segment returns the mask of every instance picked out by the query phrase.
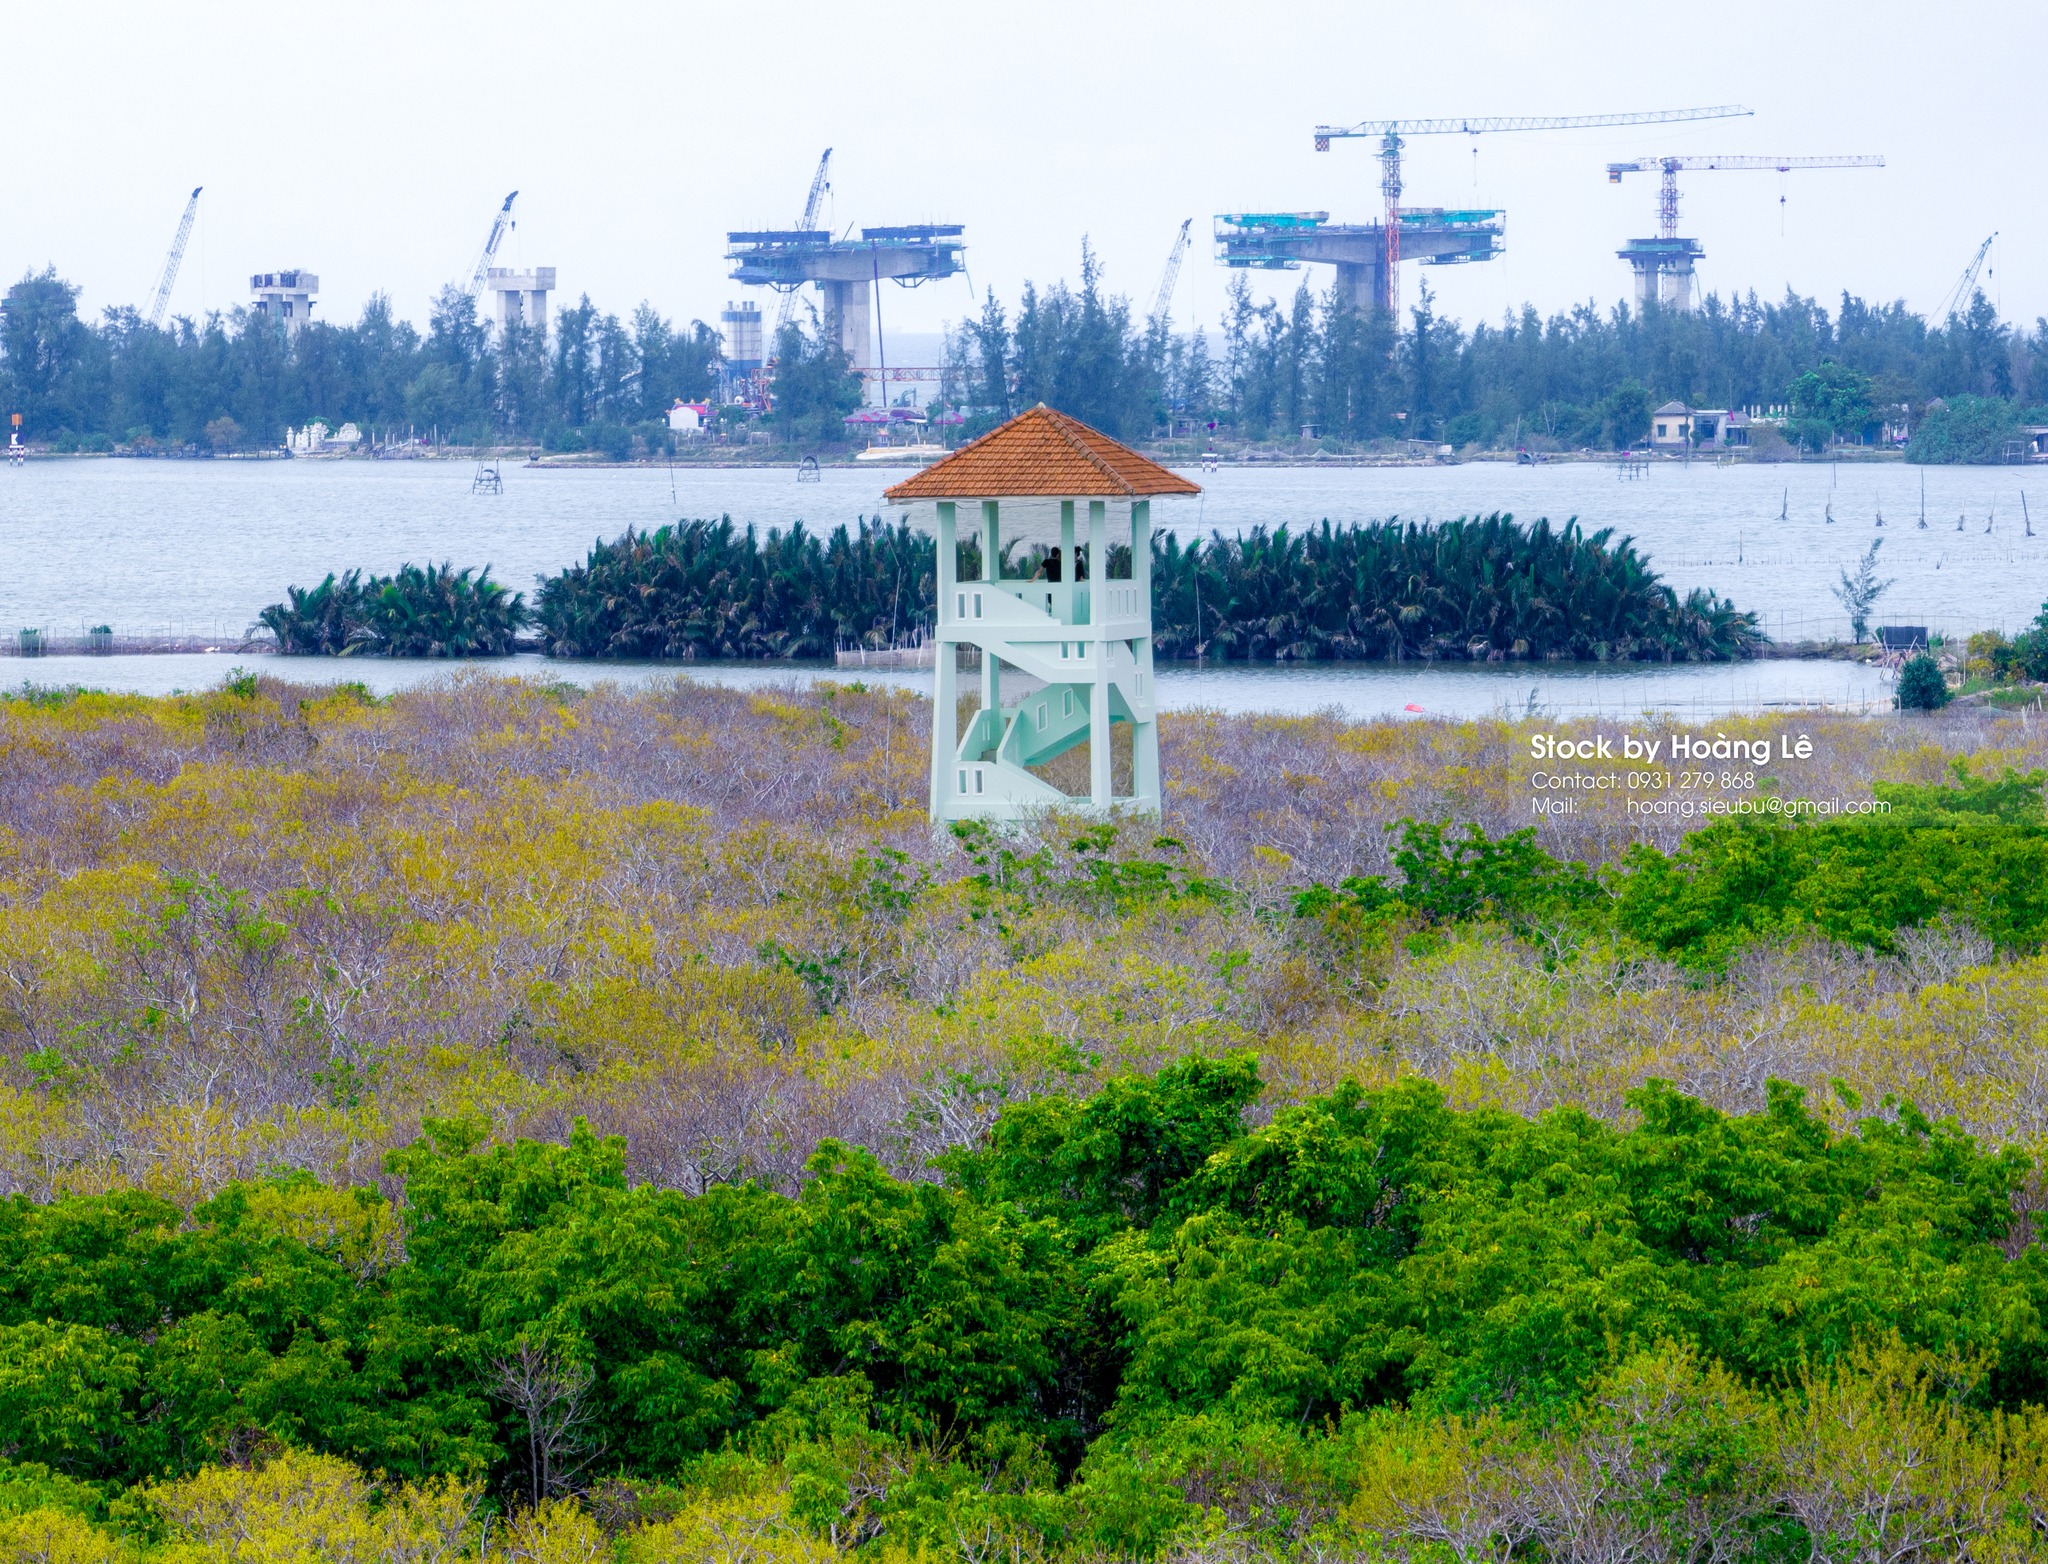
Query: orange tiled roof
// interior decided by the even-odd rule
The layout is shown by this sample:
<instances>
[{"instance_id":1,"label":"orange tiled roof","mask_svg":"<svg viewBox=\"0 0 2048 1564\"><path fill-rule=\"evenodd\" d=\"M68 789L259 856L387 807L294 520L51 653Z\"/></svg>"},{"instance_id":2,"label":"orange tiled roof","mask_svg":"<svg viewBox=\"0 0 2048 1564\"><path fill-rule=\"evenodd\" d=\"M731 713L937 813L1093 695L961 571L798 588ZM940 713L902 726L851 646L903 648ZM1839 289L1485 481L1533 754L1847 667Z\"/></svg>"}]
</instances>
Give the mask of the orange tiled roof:
<instances>
[{"instance_id":1,"label":"orange tiled roof","mask_svg":"<svg viewBox=\"0 0 2048 1564\"><path fill-rule=\"evenodd\" d=\"M1123 498L1200 493L1199 486L1082 423L1041 403L886 491L888 502L1040 496L1071 498L1100 496Z\"/></svg>"}]
</instances>

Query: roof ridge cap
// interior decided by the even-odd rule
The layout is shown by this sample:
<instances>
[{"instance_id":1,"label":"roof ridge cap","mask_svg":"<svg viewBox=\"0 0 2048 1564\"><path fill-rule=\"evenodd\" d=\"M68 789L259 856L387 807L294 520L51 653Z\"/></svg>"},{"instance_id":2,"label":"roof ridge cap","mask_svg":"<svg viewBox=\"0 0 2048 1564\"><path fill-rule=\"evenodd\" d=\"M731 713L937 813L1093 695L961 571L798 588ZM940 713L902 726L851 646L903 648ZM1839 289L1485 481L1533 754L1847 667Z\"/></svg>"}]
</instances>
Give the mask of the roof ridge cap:
<instances>
[{"instance_id":1,"label":"roof ridge cap","mask_svg":"<svg viewBox=\"0 0 2048 1564\"><path fill-rule=\"evenodd\" d=\"M1086 429L1086 425L1041 403L1041 407L1049 414L1052 426L1069 448L1115 484L1120 485L1127 495L1136 493L1136 486L1122 473L1114 468L1075 435L1069 425Z\"/></svg>"},{"instance_id":2,"label":"roof ridge cap","mask_svg":"<svg viewBox=\"0 0 2048 1564\"><path fill-rule=\"evenodd\" d=\"M921 499L1079 496L1134 502L1139 496L1200 493L1199 486L1082 421L1039 402L884 492L889 505ZM973 455L983 444L994 447L986 458ZM1026 425L1036 425L1040 432L1034 435Z\"/></svg>"}]
</instances>

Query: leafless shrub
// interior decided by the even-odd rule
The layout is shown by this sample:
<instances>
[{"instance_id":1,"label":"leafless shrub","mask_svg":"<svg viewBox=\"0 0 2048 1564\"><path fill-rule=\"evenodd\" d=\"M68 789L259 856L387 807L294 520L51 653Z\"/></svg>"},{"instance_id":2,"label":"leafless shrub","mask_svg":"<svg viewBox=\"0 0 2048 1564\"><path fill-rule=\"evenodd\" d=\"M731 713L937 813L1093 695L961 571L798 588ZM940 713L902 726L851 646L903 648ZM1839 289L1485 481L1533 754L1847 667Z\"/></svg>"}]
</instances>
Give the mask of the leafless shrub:
<instances>
[{"instance_id":1,"label":"leafless shrub","mask_svg":"<svg viewBox=\"0 0 2048 1564\"><path fill-rule=\"evenodd\" d=\"M1914 988L1953 982L1965 972L1990 966L1998 959L1996 947L1966 924L1943 918L1930 926L1901 928L1894 936L1894 948Z\"/></svg>"},{"instance_id":2,"label":"leafless shrub","mask_svg":"<svg viewBox=\"0 0 2048 1564\"><path fill-rule=\"evenodd\" d=\"M599 1451L592 1435L594 1373L588 1366L547 1345L540 1345L522 1337L510 1354L490 1360L486 1380L488 1394L511 1407L524 1424L531 1502L534 1506L571 1489L578 1474Z\"/></svg>"}]
</instances>

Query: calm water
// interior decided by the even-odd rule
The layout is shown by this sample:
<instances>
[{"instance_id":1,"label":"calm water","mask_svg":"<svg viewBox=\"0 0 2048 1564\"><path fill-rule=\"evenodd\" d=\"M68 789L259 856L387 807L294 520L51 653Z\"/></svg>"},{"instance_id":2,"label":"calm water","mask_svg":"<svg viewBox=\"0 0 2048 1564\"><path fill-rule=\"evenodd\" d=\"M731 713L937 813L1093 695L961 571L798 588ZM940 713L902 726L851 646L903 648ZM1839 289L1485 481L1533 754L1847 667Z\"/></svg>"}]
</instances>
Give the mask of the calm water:
<instances>
[{"instance_id":1,"label":"calm water","mask_svg":"<svg viewBox=\"0 0 2048 1564\"><path fill-rule=\"evenodd\" d=\"M901 471L828 469L818 484L798 484L789 469L506 470L502 495L472 496L468 462L159 462L79 459L0 469L0 634L31 624L62 633L105 622L122 631L237 634L290 584L312 585L330 568L389 570L408 560L492 565L499 578L519 586L580 557L594 539L683 517L727 515L766 527L799 520L824 528L881 510L880 493ZM2039 468L1926 469L1926 530L1918 528L1923 470L1900 465L1654 466L1645 478L1621 481L1611 466L1564 462L1531 469L1491 463L1429 468L1231 468L1195 476L1206 488L1199 498L1162 502L1155 516L1178 532L1508 510L1523 519L1571 517L1631 535L1674 587L1709 586L1760 612L1771 634L1792 638L1838 634L1846 625L1827 588L1879 536L1881 573L1896 579L1874 618L1952 633L2024 626L2048 598L2048 516L2026 537L2021 504L2048 503L2048 473ZM1857 672L1836 663L1618 674L1519 670L1187 672L1174 676L1191 704L1400 709L1411 702L1451 710L1521 708L1533 684L1541 702L1563 711L1577 700L1738 707L1779 700L1868 700ZM209 682L177 659L147 658L120 669L89 662L93 684ZM55 658L33 671L40 681L60 677Z\"/></svg>"},{"instance_id":2,"label":"calm water","mask_svg":"<svg viewBox=\"0 0 2048 1564\"><path fill-rule=\"evenodd\" d=\"M1351 717L1634 716L1651 710L1701 718L1791 706L1867 711L1889 709L1891 687L1876 670L1839 662L1772 661L1752 664L1647 669L1509 668L1456 665L1426 669L1369 665L1203 668L1161 667L1156 678L1164 708L1304 714L1332 710ZM379 695L452 676L450 664L431 661L251 658L222 653L104 658L77 656L0 660L0 684L73 685L147 694L208 689L237 668L258 670L308 684L359 680ZM680 675L675 665L551 661L536 655L476 664L495 673L592 686L607 683L635 686L682 677L738 688L803 687L823 680L858 681L930 693L928 671L830 671L811 663L696 664Z\"/></svg>"}]
</instances>

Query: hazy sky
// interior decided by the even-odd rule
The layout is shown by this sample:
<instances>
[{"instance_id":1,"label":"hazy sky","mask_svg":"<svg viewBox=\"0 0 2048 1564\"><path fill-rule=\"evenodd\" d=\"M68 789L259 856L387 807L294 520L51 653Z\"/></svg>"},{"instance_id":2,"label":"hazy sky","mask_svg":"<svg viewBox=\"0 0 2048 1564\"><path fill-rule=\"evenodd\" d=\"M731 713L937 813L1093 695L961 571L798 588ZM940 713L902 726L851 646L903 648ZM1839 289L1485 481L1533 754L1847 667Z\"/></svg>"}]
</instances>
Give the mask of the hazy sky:
<instances>
[{"instance_id":1,"label":"hazy sky","mask_svg":"<svg viewBox=\"0 0 2048 1564\"><path fill-rule=\"evenodd\" d=\"M520 226L504 257L559 267L564 303L581 293L622 314L644 298L672 317L712 319L737 290L721 257L726 229L793 223L821 148L834 146L832 224L965 223L971 285L1013 300L1022 281L1071 277L1088 234L1114 288L1148 305L1179 220L1197 219L1175 313L1214 328L1228 274L1211 259L1214 212L1323 208L1339 221L1371 218L1380 200L1370 142L1312 151L1313 125L1390 116L1572 114L1741 102L1755 118L1657 129L1481 137L1416 139L1406 164L1409 203L1505 207L1508 255L1487 265L1408 270L1468 323L1529 299L1546 311L1626 292L1619 243L1655 231L1655 179L1606 182L1606 161L1661 152L1878 153L1883 171L1700 174L1685 181L1681 231L1705 242L1704 287L1939 303L1984 235L2000 230L1986 289L2011 319L2048 313L2040 3L1510 4L1068 3L624 4L360 0L350 5L0 3L0 275L51 264L83 288L86 309L146 299L191 186L207 187L172 309L185 314L244 302L249 272L298 265L321 275L321 315L351 321L374 289L421 323L432 291L468 267L506 190L520 189ZM928 333L972 307L968 281L884 292L884 326ZM1254 273L1261 292L1292 292L1304 273Z\"/></svg>"}]
</instances>

